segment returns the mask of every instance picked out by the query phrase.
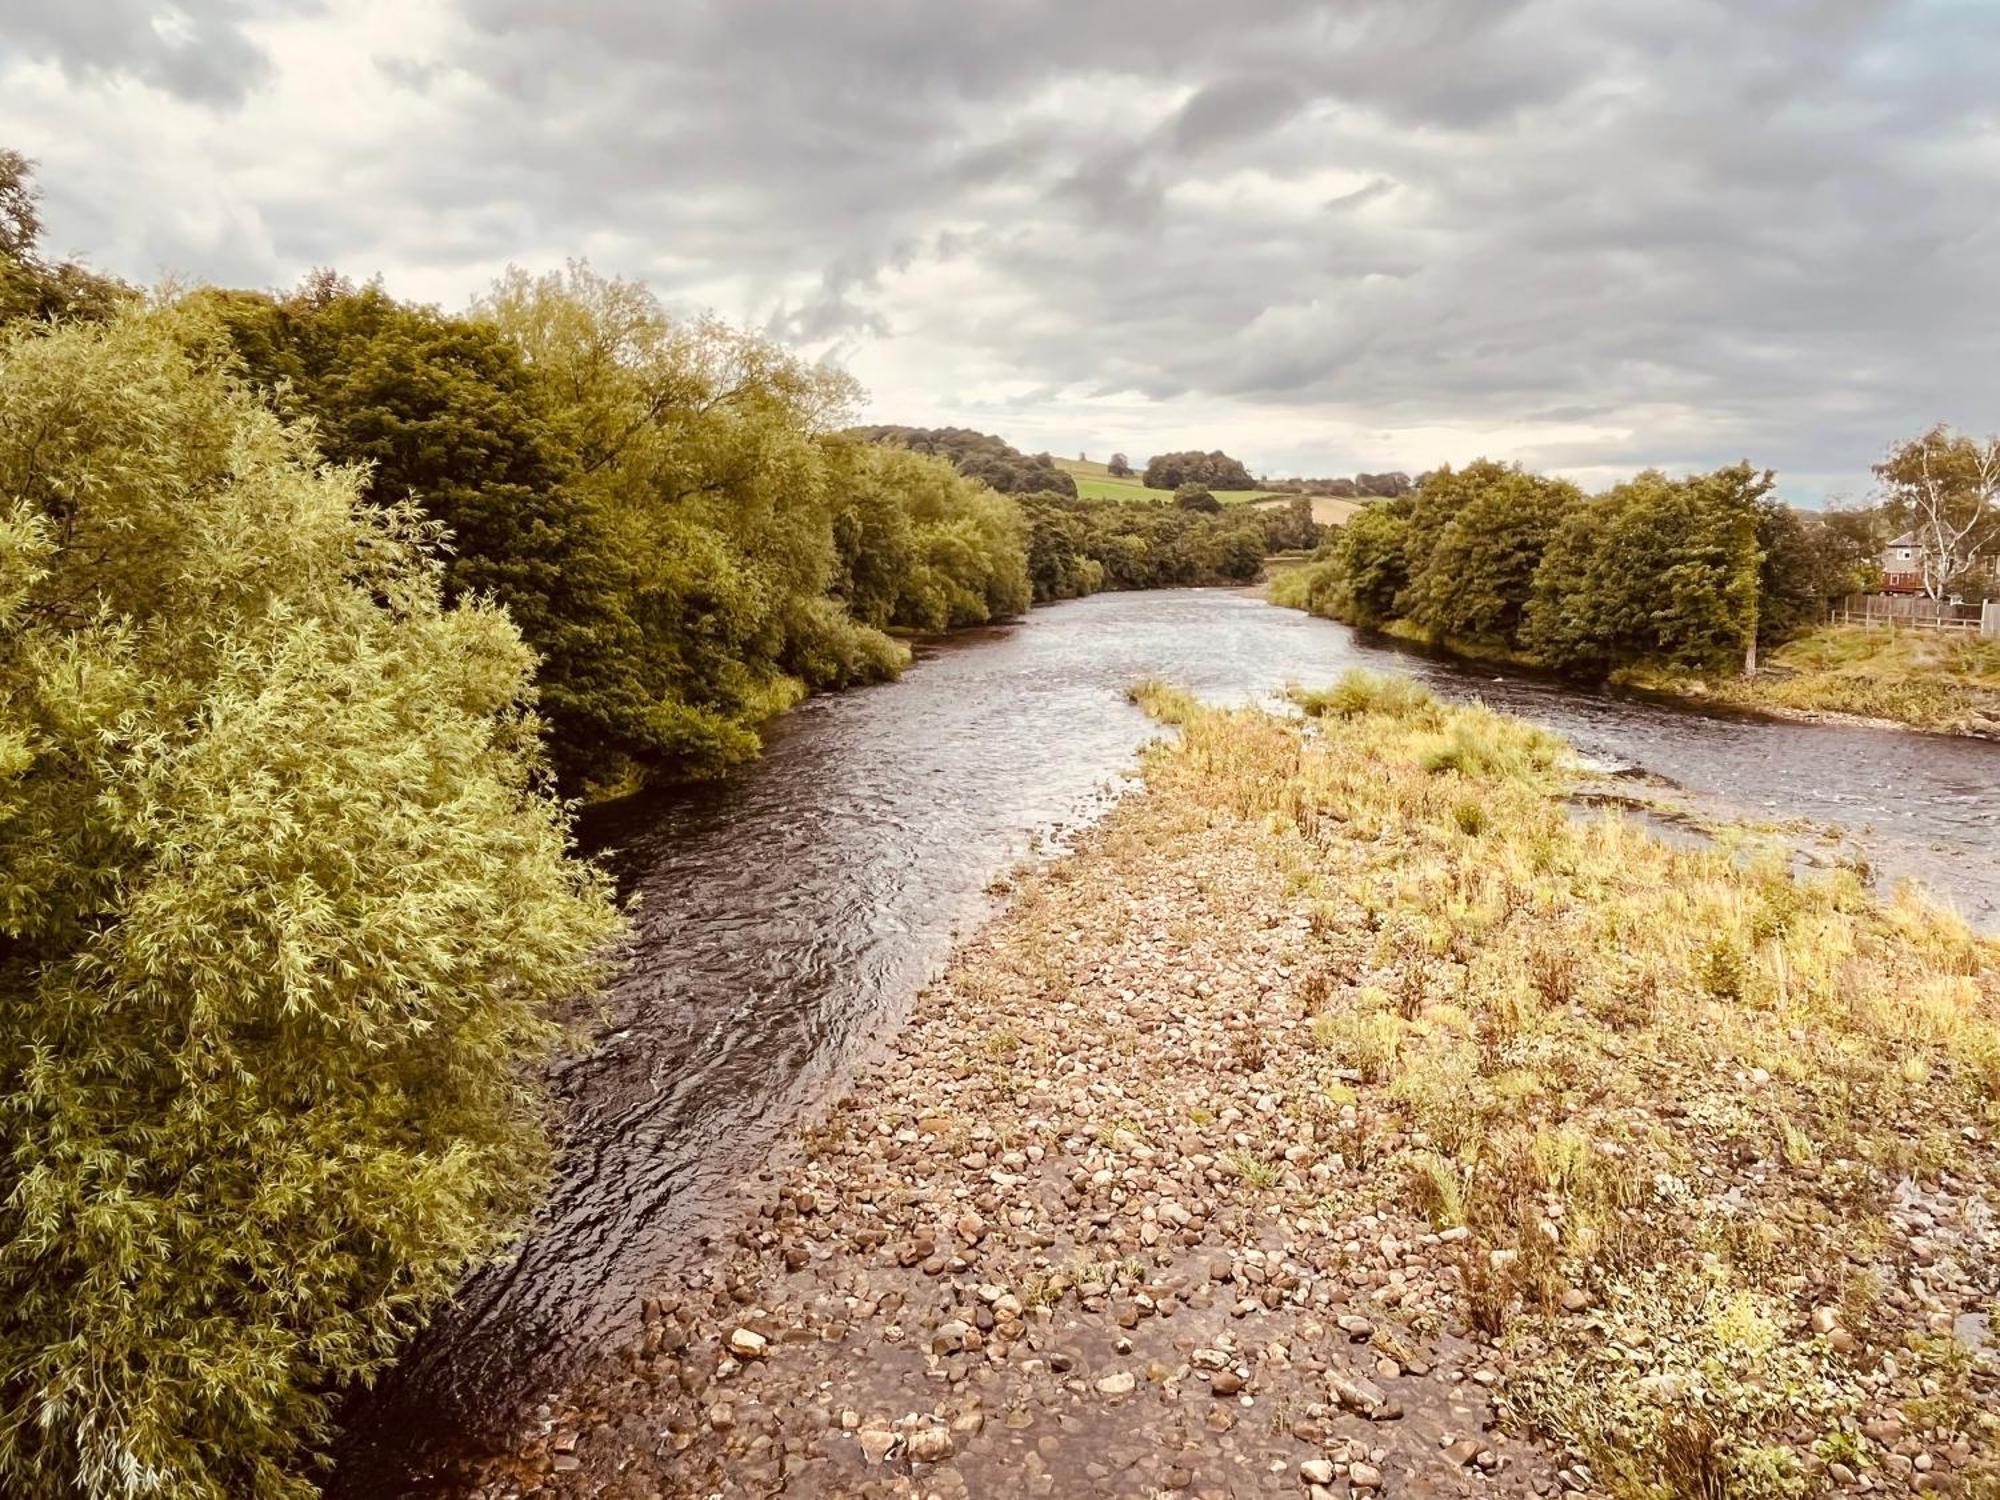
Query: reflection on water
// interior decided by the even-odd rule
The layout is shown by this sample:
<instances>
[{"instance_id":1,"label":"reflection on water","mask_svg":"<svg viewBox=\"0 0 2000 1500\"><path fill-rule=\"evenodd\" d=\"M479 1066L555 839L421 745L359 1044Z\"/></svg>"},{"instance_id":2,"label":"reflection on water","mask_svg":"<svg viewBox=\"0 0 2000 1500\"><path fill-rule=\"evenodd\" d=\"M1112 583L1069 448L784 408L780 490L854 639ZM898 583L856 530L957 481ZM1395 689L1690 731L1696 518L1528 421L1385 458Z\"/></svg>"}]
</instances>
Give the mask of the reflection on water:
<instances>
[{"instance_id":1,"label":"reflection on water","mask_svg":"<svg viewBox=\"0 0 2000 1500\"><path fill-rule=\"evenodd\" d=\"M1891 732L1710 717L1430 658L1232 590L1103 595L1035 612L1024 624L970 633L928 653L897 683L809 702L781 723L762 762L721 784L593 809L583 832L640 900L632 957L609 998L608 1035L557 1073L568 1147L552 1200L515 1260L476 1277L379 1390L352 1409L335 1493L358 1497L419 1491L430 1447L504 1435L518 1410L637 1327L638 1300L720 1222L784 1128L861 1051L896 1027L910 998L947 955L956 929L981 913L984 887L1051 827L1085 816L1154 729L1123 695L1139 676L1169 677L1212 699L1248 700L1358 664L1407 670L1450 697L1474 696L1557 728L1592 759L1645 769L1759 818L1827 820L1854 829L1878 872L1923 877L1982 925L2000 925L2000 745Z\"/></svg>"}]
</instances>

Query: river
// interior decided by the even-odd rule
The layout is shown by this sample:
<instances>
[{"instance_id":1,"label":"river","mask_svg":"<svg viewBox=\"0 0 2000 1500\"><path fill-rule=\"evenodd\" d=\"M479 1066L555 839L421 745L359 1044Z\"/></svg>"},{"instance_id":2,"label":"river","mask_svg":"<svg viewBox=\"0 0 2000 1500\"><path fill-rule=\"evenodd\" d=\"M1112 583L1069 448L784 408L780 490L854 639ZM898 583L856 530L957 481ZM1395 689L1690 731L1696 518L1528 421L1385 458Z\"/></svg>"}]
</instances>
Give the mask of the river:
<instances>
[{"instance_id":1,"label":"river","mask_svg":"<svg viewBox=\"0 0 2000 1500\"><path fill-rule=\"evenodd\" d=\"M606 1035L556 1074L568 1146L553 1196L514 1260L475 1276L376 1391L350 1406L332 1493L353 1498L422 1493L451 1452L505 1437L526 1407L636 1330L639 1303L726 1222L783 1131L899 1021L910 999L987 907L987 886L1052 832L1077 826L1103 805L1155 729L1124 697L1126 685L1147 674L1172 679L1211 699L1253 701L1293 681L1321 684L1353 664L1410 672L1452 698L1476 697L1558 729L1591 759L1663 775L1708 803L1770 821L1803 818L1846 828L1882 879L1918 876L1980 926L2000 928L2000 743L1712 715L1442 660L1226 589L1101 595L1039 610L1020 624L971 632L931 649L896 683L809 701L778 725L762 761L718 785L630 798L590 811L582 835L638 900L632 954L609 997Z\"/></svg>"}]
</instances>

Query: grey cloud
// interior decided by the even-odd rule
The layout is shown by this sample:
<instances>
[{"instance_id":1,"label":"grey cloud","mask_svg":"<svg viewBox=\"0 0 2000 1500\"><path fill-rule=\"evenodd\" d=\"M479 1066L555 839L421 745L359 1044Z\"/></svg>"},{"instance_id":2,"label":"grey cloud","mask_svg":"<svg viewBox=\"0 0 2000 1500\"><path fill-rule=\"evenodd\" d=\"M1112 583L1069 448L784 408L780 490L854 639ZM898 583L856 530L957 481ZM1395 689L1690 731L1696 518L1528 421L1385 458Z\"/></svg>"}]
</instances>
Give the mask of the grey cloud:
<instances>
[{"instance_id":1,"label":"grey cloud","mask_svg":"<svg viewBox=\"0 0 2000 1500\"><path fill-rule=\"evenodd\" d=\"M188 100L223 105L237 104L269 74L269 60L242 30L257 8L248 0L188 0L166 6L151 0L101 0L88 4L52 0L0 0L0 59L10 53L55 62L77 77L126 75Z\"/></svg>"},{"instance_id":2,"label":"grey cloud","mask_svg":"<svg viewBox=\"0 0 2000 1500\"><path fill-rule=\"evenodd\" d=\"M1194 154L1211 147L1263 135L1296 113L1305 102L1305 94L1295 82L1284 77L1254 76L1226 80L1203 86L1183 107L1172 128L1173 144L1181 151Z\"/></svg>"},{"instance_id":3,"label":"grey cloud","mask_svg":"<svg viewBox=\"0 0 2000 1500\"><path fill-rule=\"evenodd\" d=\"M1525 428L1519 451L1582 468L1749 457L1866 488L1866 466L1887 440L1939 417L2000 427L1995 200L2000 200L1999 7L1938 8L1913 0L1664 0L1638 7L1579 0L1283 0L1235 9L1187 0L940 6L929 0L460 0L463 33L441 59L381 59L386 74L452 114L405 157L381 167L382 202L296 200L259 206L280 253L304 264L456 266L554 258L600 235L647 247L633 265L671 298L726 281L747 288L748 316L790 339L845 348L894 339L937 367L936 409L883 414L923 422L967 401L948 386L954 364L1009 372L1022 390L1224 402L1296 426L1305 453L1329 430ZM121 70L222 103L257 75L242 3L200 6L206 73L175 76L138 0L119 0L115 36L30 5L2 45L85 72ZM981 289L962 306L893 302L928 272ZM1428 462L1429 458L1318 451L1321 470ZM1050 394L1040 425L1059 428L1062 397ZM1574 440L1580 424L1630 437Z\"/></svg>"}]
</instances>

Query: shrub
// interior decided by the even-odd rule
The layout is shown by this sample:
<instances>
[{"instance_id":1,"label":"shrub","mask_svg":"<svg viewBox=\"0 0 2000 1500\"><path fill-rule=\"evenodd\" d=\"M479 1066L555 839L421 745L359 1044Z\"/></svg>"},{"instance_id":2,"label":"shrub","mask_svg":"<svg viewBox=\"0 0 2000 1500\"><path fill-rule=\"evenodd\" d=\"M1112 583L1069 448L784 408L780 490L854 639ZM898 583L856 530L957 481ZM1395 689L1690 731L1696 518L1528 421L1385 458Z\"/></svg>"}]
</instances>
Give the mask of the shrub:
<instances>
[{"instance_id":1,"label":"shrub","mask_svg":"<svg viewBox=\"0 0 2000 1500\"><path fill-rule=\"evenodd\" d=\"M527 697L531 657L505 616L478 602L447 608L412 514L362 504L356 471L320 468L306 441L184 346L208 347L212 331L157 312L0 342L0 971L0 1492L26 1500L85 1495L197 1500L310 1494L299 1453L325 1435L328 1389L373 1371L470 1263L494 1251L535 1200L549 1156L537 1065L557 1039L550 1004L589 986L616 919L600 876L566 858L566 814L547 792Z\"/></svg>"}]
</instances>

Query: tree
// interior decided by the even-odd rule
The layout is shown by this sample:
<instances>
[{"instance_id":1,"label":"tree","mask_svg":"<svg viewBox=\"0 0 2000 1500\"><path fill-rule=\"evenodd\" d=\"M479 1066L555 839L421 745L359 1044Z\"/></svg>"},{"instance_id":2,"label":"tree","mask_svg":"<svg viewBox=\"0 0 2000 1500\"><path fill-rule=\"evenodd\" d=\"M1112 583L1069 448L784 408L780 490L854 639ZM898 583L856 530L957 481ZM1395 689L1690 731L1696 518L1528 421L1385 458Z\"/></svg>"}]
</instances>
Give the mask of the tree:
<instances>
[{"instance_id":1,"label":"tree","mask_svg":"<svg viewBox=\"0 0 2000 1500\"><path fill-rule=\"evenodd\" d=\"M1864 525L1856 527L1855 512L1816 513L1800 511L1767 497L1758 508L1757 538L1760 555L1757 629L1760 647L1778 645L1820 622L1830 601L1862 590L1879 567L1880 542L1874 539L1874 517L1863 517Z\"/></svg>"},{"instance_id":2,"label":"tree","mask_svg":"<svg viewBox=\"0 0 2000 1500\"><path fill-rule=\"evenodd\" d=\"M1107 466L1107 471L1111 476L1121 478L1131 477L1133 471L1127 455L1122 452L1114 452L1111 456Z\"/></svg>"},{"instance_id":3,"label":"tree","mask_svg":"<svg viewBox=\"0 0 2000 1500\"><path fill-rule=\"evenodd\" d=\"M1180 510L1214 514L1220 513L1222 505L1209 490L1197 483L1184 483L1175 490L1174 503Z\"/></svg>"},{"instance_id":4,"label":"tree","mask_svg":"<svg viewBox=\"0 0 2000 1500\"><path fill-rule=\"evenodd\" d=\"M1924 590L1931 599L1942 598L1971 568L1975 560L2000 550L2000 435L1980 441L1941 424L1895 448L1874 468L1882 488L1884 509L1898 529L1915 534Z\"/></svg>"},{"instance_id":5,"label":"tree","mask_svg":"<svg viewBox=\"0 0 2000 1500\"><path fill-rule=\"evenodd\" d=\"M1760 554L1757 542L1759 505L1772 486L1772 475L1742 464L1676 481L1652 469L1569 511L1548 544L1537 572L1522 634L1525 643L1552 665L1568 670L1602 670L1644 661L1705 671L1726 671L1747 661L1757 638Z\"/></svg>"},{"instance_id":6,"label":"tree","mask_svg":"<svg viewBox=\"0 0 2000 1500\"><path fill-rule=\"evenodd\" d=\"M1259 507L1258 513L1262 516L1267 550L1312 550L1320 544L1323 528L1313 520L1311 499L1298 493L1285 503Z\"/></svg>"},{"instance_id":7,"label":"tree","mask_svg":"<svg viewBox=\"0 0 2000 1500\"><path fill-rule=\"evenodd\" d=\"M1074 478L1045 453L1028 456L996 436L961 428L929 429L891 425L850 428L850 434L872 442L886 443L948 458L961 472L1005 494L1057 493L1072 496L1077 493Z\"/></svg>"},{"instance_id":8,"label":"tree","mask_svg":"<svg viewBox=\"0 0 2000 1500\"><path fill-rule=\"evenodd\" d=\"M1573 484L1482 459L1457 473L1446 467L1431 474L1415 492L1406 556L1411 578L1399 605L1401 612L1436 636L1515 647L1543 553L1568 511L1583 499Z\"/></svg>"},{"instance_id":9,"label":"tree","mask_svg":"<svg viewBox=\"0 0 2000 1500\"><path fill-rule=\"evenodd\" d=\"M41 258L37 250L42 226L37 204L39 195L32 180L33 164L19 152L0 147L0 325L16 320L102 319L111 315L130 294L123 284L90 271L75 262L50 263Z\"/></svg>"},{"instance_id":10,"label":"tree","mask_svg":"<svg viewBox=\"0 0 2000 1500\"><path fill-rule=\"evenodd\" d=\"M329 1392L375 1371L470 1264L496 1251L534 1203L550 1157L540 1068L558 1037L553 1007L594 984L617 919L602 877L567 858L565 810L547 792L529 705L531 656L502 612L478 599L447 605L416 513L363 503L359 471L321 465L304 430L284 423L220 366L221 330L178 308L0 338L0 1492L26 1500L141 1494L171 1500L307 1496L300 1451L326 1436Z\"/></svg>"},{"instance_id":11,"label":"tree","mask_svg":"<svg viewBox=\"0 0 2000 1500\"><path fill-rule=\"evenodd\" d=\"M413 500L448 532L443 581L448 601L484 595L503 605L539 658L540 711L550 726L550 752L566 786L616 779L623 763L668 758L679 748L653 706L658 689L640 668L645 648L628 606L633 581L603 506L571 480L576 461L561 429L552 392L511 341L492 325L398 302L377 287L359 288L329 273L318 273L287 299L249 293L211 294L247 373L296 417L311 419L327 458L365 467L364 492L377 505L391 507Z\"/></svg>"},{"instance_id":12,"label":"tree","mask_svg":"<svg viewBox=\"0 0 2000 1500\"><path fill-rule=\"evenodd\" d=\"M1155 456L1149 460L1142 481L1150 488L1175 490L1184 484L1197 484L1210 489L1229 490L1247 490L1255 488L1255 481L1241 462L1218 450L1206 453L1191 450Z\"/></svg>"},{"instance_id":13,"label":"tree","mask_svg":"<svg viewBox=\"0 0 2000 1500\"><path fill-rule=\"evenodd\" d=\"M1409 492L1413 485L1408 475L1398 470L1379 474L1360 473L1354 477L1355 490L1359 495L1382 498L1396 498Z\"/></svg>"}]
</instances>

